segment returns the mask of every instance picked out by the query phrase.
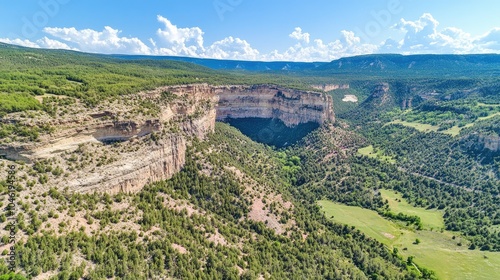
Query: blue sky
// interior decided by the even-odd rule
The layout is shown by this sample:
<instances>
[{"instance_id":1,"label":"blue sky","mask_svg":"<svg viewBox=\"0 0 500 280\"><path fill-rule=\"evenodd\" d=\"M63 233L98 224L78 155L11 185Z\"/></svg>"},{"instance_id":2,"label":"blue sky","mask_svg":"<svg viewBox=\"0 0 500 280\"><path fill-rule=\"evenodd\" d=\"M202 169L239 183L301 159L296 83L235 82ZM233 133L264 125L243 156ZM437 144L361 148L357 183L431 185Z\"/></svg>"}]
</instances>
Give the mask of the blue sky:
<instances>
[{"instance_id":1,"label":"blue sky","mask_svg":"<svg viewBox=\"0 0 500 280\"><path fill-rule=\"evenodd\" d=\"M96 0L20 0L12 1L0 0L0 41L32 47L73 49L85 52L160 55L172 55L226 59L308 61L328 61L347 56L375 53L397 53L408 54L431 53L500 53L500 0L471 1L461 0L448 1L404 0L286 0L136 0L132 1Z\"/></svg>"}]
</instances>

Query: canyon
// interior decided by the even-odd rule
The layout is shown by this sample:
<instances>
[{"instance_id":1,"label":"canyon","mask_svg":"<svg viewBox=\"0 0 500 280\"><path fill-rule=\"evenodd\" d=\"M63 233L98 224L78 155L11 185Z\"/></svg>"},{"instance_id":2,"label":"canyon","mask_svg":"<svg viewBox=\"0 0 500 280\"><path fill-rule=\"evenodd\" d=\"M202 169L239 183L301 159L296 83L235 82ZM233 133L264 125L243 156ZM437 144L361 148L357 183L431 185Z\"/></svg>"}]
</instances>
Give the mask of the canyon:
<instances>
[{"instance_id":1,"label":"canyon","mask_svg":"<svg viewBox=\"0 0 500 280\"><path fill-rule=\"evenodd\" d=\"M314 84L310 86L315 89L324 91L326 92L335 90L340 89L349 89L351 85L347 84Z\"/></svg>"},{"instance_id":2,"label":"canyon","mask_svg":"<svg viewBox=\"0 0 500 280\"><path fill-rule=\"evenodd\" d=\"M50 118L24 119L14 115L3 120L32 126L51 125L56 131L42 135L38 141L16 141L0 144L0 153L10 159L33 163L41 161L55 165L63 170L64 176L50 176L50 187L67 187L74 192L105 192L111 194L122 192L137 192L149 183L170 178L184 166L186 151L193 139L203 139L208 133L213 132L216 121L250 118L278 119L290 128L305 123L314 123L321 124L335 121L331 97L323 93L290 89L272 85L247 85L214 86L206 84L186 85L162 87L153 90L140 92L127 98L105 102L100 106L90 109L80 105L78 113ZM137 113L144 101L154 107L155 114ZM47 184L39 188L48 188Z\"/></svg>"},{"instance_id":3,"label":"canyon","mask_svg":"<svg viewBox=\"0 0 500 280\"><path fill-rule=\"evenodd\" d=\"M485 136L481 136L480 138L480 142L483 143L485 148L493 152L498 152L500 149L500 137L497 135L487 135Z\"/></svg>"},{"instance_id":4,"label":"canyon","mask_svg":"<svg viewBox=\"0 0 500 280\"><path fill-rule=\"evenodd\" d=\"M241 86L224 87L218 88L218 94L219 100L217 108L217 120L223 120L229 118L253 118L251 117L278 119L284 122L285 125L289 127L304 123L313 122L321 124L327 121L335 121L333 110L332 100L330 96L321 93L288 89L273 86L263 85L247 87Z\"/></svg>"}]
</instances>

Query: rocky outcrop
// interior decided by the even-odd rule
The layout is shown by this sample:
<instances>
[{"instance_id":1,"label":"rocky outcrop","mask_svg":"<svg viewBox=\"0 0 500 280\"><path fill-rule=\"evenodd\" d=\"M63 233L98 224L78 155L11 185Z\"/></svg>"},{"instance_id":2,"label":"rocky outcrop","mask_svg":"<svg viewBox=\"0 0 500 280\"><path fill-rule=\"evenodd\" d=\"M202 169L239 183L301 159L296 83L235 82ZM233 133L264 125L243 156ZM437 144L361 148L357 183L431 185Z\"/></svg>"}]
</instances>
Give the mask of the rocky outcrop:
<instances>
[{"instance_id":1,"label":"rocky outcrop","mask_svg":"<svg viewBox=\"0 0 500 280\"><path fill-rule=\"evenodd\" d=\"M402 100L401 105L401 109L403 110L413 108L413 97L409 97L411 98L404 99Z\"/></svg>"},{"instance_id":2,"label":"rocky outcrop","mask_svg":"<svg viewBox=\"0 0 500 280\"><path fill-rule=\"evenodd\" d=\"M310 86L315 89L324 91L326 92L335 90L340 89L349 89L351 85L347 84L315 84Z\"/></svg>"},{"instance_id":3,"label":"rocky outcrop","mask_svg":"<svg viewBox=\"0 0 500 280\"><path fill-rule=\"evenodd\" d=\"M462 133L460 137L460 145L463 150L471 156L476 159L482 163L489 164L494 164L496 158L500 157L500 136L496 133L491 131L489 132L484 131L482 132Z\"/></svg>"},{"instance_id":4,"label":"rocky outcrop","mask_svg":"<svg viewBox=\"0 0 500 280\"><path fill-rule=\"evenodd\" d=\"M216 120L251 117L280 119L288 126L311 122L321 123L334 121L334 116L331 96L321 93L295 90L268 85L250 86L212 86L205 84L164 87L151 91L138 93L126 100L120 100L100 106L106 110L91 109L81 106L80 114L44 120L58 128L53 133L44 135L36 142L13 142L0 147L0 154L6 154L8 158L33 162L48 159L52 162L61 164L66 175L50 179L51 186L68 187L75 192L105 192L113 194L120 192L134 192L151 182L167 179L180 170L184 165L187 146L193 137L201 139L214 130ZM144 104L154 109L154 113L145 113L141 111ZM41 125L43 120L23 120L32 125Z\"/></svg>"},{"instance_id":5,"label":"rocky outcrop","mask_svg":"<svg viewBox=\"0 0 500 280\"><path fill-rule=\"evenodd\" d=\"M496 152L500 151L500 139L499 135L479 135L479 143L481 143L484 147L484 148L489 150L492 152Z\"/></svg>"},{"instance_id":6,"label":"rocky outcrop","mask_svg":"<svg viewBox=\"0 0 500 280\"><path fill-rule=\"evenodd\" d=\"M395 102L393 97L390 93L390 87L388 83L379 83L375 85L371 91L371 95L363 102L363 107L368 108L372 111L375 110L379 110L383 108L395 105L394 102Z\"/></svg>"},{"instance_id":7,"label":"rocky outcrop","mask_svg":"<svg viewBox=\"0 0 500 280\"><path fill-rule=\"evenodd\" d=\"M10 159L31 162L42 159L50 158L59 153L63 152L76 150L78 146L89 142L100 143L120 142L147 135L153 132L162 130L159 120L148 120L143 122L129 121L109 121L94 123L81 122L81 127L78 127L78 123L71 124L77 127L69 127L62 129L51 135L47 135L38 142L20 143L15 143L0 146L0 154L4 154Z\"/></svg>"},{"instance_id":8,"label":"rocky outcrop","mask_svg":"<svg viewBox=\"0 0 500 280\"><path fill-rule=\"evenodd\" d=\"M243 86L220 87L216 90L219 98L217 109L217 120L224 120L228 118L249 118L253 117L262 118L272 118L279 119L285 123L285 125L291 127L303 123L313 122L321 124L328 121L333 122L335 119L331 96L316 92L294 90L273 86L263 85L247 87Z\"/></svg>"},{"instance_id":9,"label":"rocky outcrop","mask_svg":"<svg viewBox=\"0 0 500 280\"><path fill-rule=\"evenodd\" d=\"M111 194L115 194L119 192L125 192L129 193L138 191L148 184L153 182L167 179L181 170L185 163L186 144L186 138L178 135L173 135L161 140L158 144L149 146L146 150L142 149L138 152L124 155L120 160L106 166L98 172L94 172L82 177L75 178L67 183L67 186L79 192L105 192Z\"/></svg>"},{"instance_id":10,"label":"rocky outcrop","mask_svg":"<svg viewBox=\"0 0 500 280\"><path fill-rule=\"evenodd\" d=\"M387 83L380 83L375 86L372 92L372 97L377 98L387 98L387 96L389 89L389 84Z\"/></svg>"}]
</instances>

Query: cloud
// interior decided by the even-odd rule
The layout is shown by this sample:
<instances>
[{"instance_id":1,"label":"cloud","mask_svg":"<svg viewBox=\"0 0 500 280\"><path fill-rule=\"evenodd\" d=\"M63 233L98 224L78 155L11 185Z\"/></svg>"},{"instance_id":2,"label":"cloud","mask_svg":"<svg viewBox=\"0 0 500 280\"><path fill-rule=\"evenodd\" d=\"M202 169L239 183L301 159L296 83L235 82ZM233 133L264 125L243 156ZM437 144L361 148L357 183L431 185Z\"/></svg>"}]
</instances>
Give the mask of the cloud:
<instances>
[{"instance_id":1,"label":"cloud","mask_svg":"<svg viewBox=\"0 0 500 280\"><path fill-rule=\"evenodd\" d=\"M475 37L459 28L455 27L447 27L439 29L440 23L429 13L424 13L419 19L412 21L401 19L399 23L393 27L404 32L404 38L398 43L391 39L387 40L381 46L380 51L387 52L396 52L406 54L433 53L442 54L446 53L459 54L474 53L495 52L499 52L500 48L500 29L496 28L481 37Z\"/></svg>"},{"instance_id":2,"label":"cloud","mask_svg":"<svg viewBox=\"0 0 500 280\"><path fill-rule=\"evenodd\" d=\"M203 31L199 27L185 28L179 28L171 23L168 19L158 15L157 20L165 25L165 29L158 28L157 35L173 46L181 47L186 47L186 44L191 42L195 44L190 46L193 46L202 50L203 50Z\"/></svg>"},{"instance_id":3,"label":"cloud","mask_svg":"<svg viewBox=\"0 0 500 280\"><path fill-rule=\"evenodd\" d=\"M356 37L353 31L342 30L341 33L342 35L341 42L347 46L353 46L358 44L361 42L360 37Z\"/></svg>"},{"instance_id":4,"label":"cloud","mask_svg":"<svg viewBox=\"0 0 500 280\"><path fill-rule=\"evenodd\" d=\"M400 53L404 54L441 53L454 53L458 54L473 53L500 52L500 28L494 28L482 35L474 36L457 27L447 27L441 28L439 21L429 13L425 13L416 20L407 20L403 18L392 27L400 31L398 38L389 38L377 44L366 43L352 31L346 30L340 31L337 38L329 41L319 38L314 38L300 27L295 27L287 37L297 40L294 44L283 49L264 53L253 47L250 42L238 37L229 36L207 45L204 39L204 31L199 27L179 27L163 16L158 15L157 20L161 26L155 32L156 37L148 39L145 43L136 37L121 36L121 31L108 26L101 31L89 29L78 30L73 27L66 28L48 27L43 29L47 36L35 41L25 40L17 38L0 38L1 42L37 48L68 49L97 53L111 53L157 55L184 56L206 58L242 60L283 61L330 61L341 57L377 53Z\"/></svg>"},{"instance_id":5,"label":"cloud","mask_svg":"<svg viewBox=\"0 0 500 280\"><path fill-rule=\"evenodd\" d=\"M314 39L313 42L305 46L299 43L289 48L284 52L280 52L276 50L268 54L263 56L264 60L274 60L297 61L330 61L341 57L372 53L378 49L376 45L361 43L361 39L354 34L354 32L344 30L340 32L340 39L330 42L325 42L321 39Z\"/></svg>"},{"instance_id":6,"label":"cloud","mask_svg":"<svg viewBox=\"0 0 500 280\"><path fill-rule=\"evenodd\" d=\"M494 28L487 33L474 40L474 44L478 45L486 51L498 51L500 48L500 28Z\"/></svg>"},{"instance_id":7,"label":"cloud","mask_svg":"<svg viewBox=\"0 0 500 280\"><path fill-rule=\"evenodd\" d=\"M184 27L180 28L173 24L166 18L158 15L157 20L164 25L164 29L160 28L156 32L161 42L156 43L153 39L149 39L155 48L154 52L159 55L182 56L200 57L207 58L226 59L259 60L259 51L255 49L245 40L230 36L215 42L206 48L204 45L204 33L200 27Z\"/></svg>"},{"instance_id":8,"label":"cloud","mask_svg":"<svg viewBox=\"0 0 500 280\"><path fill-rule=\"evenodd\" d=\"M107 26L101 31L97 31L90 29L77 30L75 27L67 28L57 28L47 27L43 29L44 32L54 37L72 44L76 45L78 49L85 52L104 53L142 54L151 54L151 49L138 38L120 37L119 35L121 31L112 28Z\"/></svg>"},{"instance_id":9,"label":"cloud","mask_svg":"<svg viewBox=\"0 0 500 280\"><path fill-rule=\"evenodd\" d=\"M173 24L166 18L158 14L157 20L164 25L164 28L159 28L156 33L161 40L163 46L156 49L155 53L160 55L181 56L191 56L196 57L203 56L204 48L204 41L203 36L204 32L198 27L184 28L180 28ZM154 46L159 45L151 38L150 41L154 42Z\"/></svg>"},{"instance_id":10,"label":"cloud","mask_svg":"<svg viewBox=\"0 0 500 280\"><path fill-rule=\"evenodd\" d=\"M243 39L231 36L218 40L207 46L204 45L204 31L199 27L178 27L165 17L158 15L156 20L163 25L156 32L157 40L150 38L147 45L137 38L121 37L119 30L107 26L101 31L89 29L78 30L74 27L66 28L48 27L43 29L45 33L57 39L56 40L45 37L35 42L17 40L15 43L33 47L74 49L86 52L105 53L146 54L177 56L184 56L221 59L248 60L325 61L331 60L345 56L370 53L376 51L376 45L362 44L360 38L355 36L354 32L343 30L340 34L340 39L330 42L324 42L320 39L316 39L311 42L311 37L309 33L303 31L301 27L296 27L288 37L298 40L297 44L288 48L284 51L276 50L266 54L262 54L247 41Z\"/></svg>"},{"instance_id":11,"label":"cloud","mask_svg":"<svg viewBox=\"0 0 500 280\"><path fill-rule=\"evenodd\" d=\"M251 45L246 41L238 38L228 37L224 39L213 43L207 50L204 55L207 57L221 59L236 59L251 60L255 60L259 59L259 51L251 47Z\"/></svg>"},{"instance_id":12,"label":"cloud","mask_svg":"<svg viewBox=\"0 0 500 280\"><path fill-rule=\"evenodd\" d=\"M35 42L26 39L24 40L18 39L14 39L12 40L8 38L0 38L0 42L17 45L26 47L35 48L57 49L77 50L77 49L69 47L68 45L59 41L50 39L46 37L40 39Z\"/></svg>"},{"instance_id":13,"label":"cloud","mask_svg":"<svg viewBox=\"0 0 500 280\"><path fill-rule=\"evenodd\" d=\"M404 32L405 32L404 38L399 48L404 50L427 49L431 46L435 44L439 36L437 31L438 21L434 19L432 15L428 13L424 13L418 20L414 21L408 21L404 19L401 19L400 23L395 26Z\"/></svg>"},{"instance_id":14,"label":"cloud","mask_svg":"<svg viewBox=\"0 0 500 280\"><path fill-rule=\"evenodd\" d=\"M54 49L60 49L75 50L79 50L75 48L72 48L66 44L62 42L44 37L44 38L37 40L38 45L43 48Z\"/></svg>"},{"instance_id":15,"label":"cloud","mask_svg":"<svg viewBox=\"0 0 500 280\"><path fill-rule=\"evenodd\" d=\"M289 37L300 41L305 41L303 42L309 43L310 41L310 34L308 33L302 33L302 29L300 27L296 27L294 31L290 34L289 33Z\"/></svg>"},{"instance_id":16,"label":"cloud","mask_svg":"<svg viewBox=\"0 0 500 280\"><path fill-rule=\"evenodd\" d=\"M22 46L27 47L36 48L40 48L40 47L37 43L31 42L32 41L26 39L24 40L18 38L14 39L4 38L0 38L0 42L10 44Z\"/></svg>"}]
</instances>

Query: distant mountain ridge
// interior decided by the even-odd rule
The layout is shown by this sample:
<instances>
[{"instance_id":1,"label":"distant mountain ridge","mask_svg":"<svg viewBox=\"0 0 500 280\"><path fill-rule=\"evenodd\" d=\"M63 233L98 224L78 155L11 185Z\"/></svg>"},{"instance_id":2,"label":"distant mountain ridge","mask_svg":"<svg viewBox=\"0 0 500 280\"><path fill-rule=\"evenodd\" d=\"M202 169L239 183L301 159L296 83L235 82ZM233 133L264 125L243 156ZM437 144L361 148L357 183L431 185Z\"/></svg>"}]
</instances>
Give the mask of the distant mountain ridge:
<instances>
[{"instance_id":1,"label":"distant mountain ridge","mask_svg":"<svg viewBox=\"0 0 500 280\"><path fill-rule=\"evenodd\" d=\"M138 60L165 61L163 60L186 62L195 64L217 70L238 70L254 72L299 72L303 74L315 76L326 76L338 74L342 75L351 74L357 75L361 74L377 76L404 76L408 75L423 76L432 76L436 75L443 76L496 76L500 74L500 54L468 54L464 55L444 54L403 55L399 54L372 54L341 58L330 62L298 62L276 61L271 62L259 61L229 60L172 56L133 55L115 54L108 55L100 54L86 54L114 59L131 61ZM0 48L26 48L24 47L0 43ZM56 52L73 52L64 50L50 50Z\"/></svg>"},{"instance_id":2,"label":"distant mountain ridge","mask_svg":"<svg viewBox=\"0 0 500 280\"><path fill-rule=\"evenodd\" d=\"M235 70L258 71L300 71L313 69L328 63L329 62L294 62L278 61L274 62L254 61L232 60L227 60L203 58L182 57L176 56L159 56L137 55L111 55L111 57L116 58L130 60L172 60L193 63L217 70Z\"/></svg>"},{"instance_id":3,"label":"distant mountain ridge","mask_svg":"<svg viewBox=\"0 0 500 280\"><path fill-rule=\"evenodd\" d=\"M377 54L366 55L342 58L316 68L314 72L344 73L348 72L355 73L370 73L374 74L393 73L395 72L407 74L438 74L449 75L458 73L471 74L486 74L484 73L497 74L500 72L500 54L483 54L453 55L449 54L443 55L430 54L424 55Z\"/></svg>"},{"instance_id":4,"label":"distant mountain ridge","mask_svg":"<svg viewBox=\"0 0 500 280\"><path fill-rule=\"evenodd\" d=\"M479 54L457 55L450 54L440 55L436 54L416 55L386 54L372 54L342 58L329 62L284 62L280 61L274 62L211 59L169 56L120 55L111 55L111 57L130 60L173 60L193 63L217 70L237 70L261 72L271 71L304 72L314 75L345 74L351 73L356 74L387 75L395 73L399 75L413 74L418 75L433 75L440 74L447 75L466 74L495 75L500 73L500 54Z\"/></svg>"}]
</instances>

